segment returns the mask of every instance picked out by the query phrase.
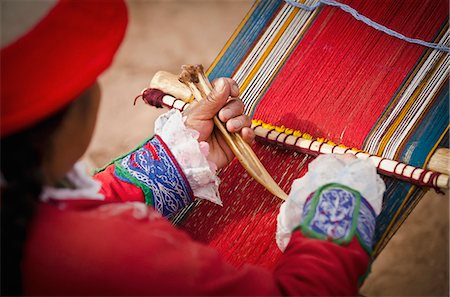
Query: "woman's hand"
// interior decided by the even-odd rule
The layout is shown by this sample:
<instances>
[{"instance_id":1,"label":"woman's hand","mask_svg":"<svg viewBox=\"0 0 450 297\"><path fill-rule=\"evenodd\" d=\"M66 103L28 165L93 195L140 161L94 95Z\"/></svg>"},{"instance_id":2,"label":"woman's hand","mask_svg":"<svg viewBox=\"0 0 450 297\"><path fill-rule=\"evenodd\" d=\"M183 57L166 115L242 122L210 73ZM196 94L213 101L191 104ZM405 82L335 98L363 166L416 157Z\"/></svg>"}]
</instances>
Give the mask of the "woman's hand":
<instances>
[{"instance_id":1,"label":"woman's hand","mask_svg":"<svg viewBox=\"0 0 450 297\"><path fill-rule=\"evenodd\" d=\"M214 126L213 117L218 114L219 119L226 124L226 127L229 132L239 132L245 141L250 144L253 143L255 136L254 131L250 128L251 124L251 120L248 116L243 114L244 108L242 101L238 98L239 94L239 88L234 80L227 78L220 78L212 81L213 90L206 99L200 102L193 102L188 109L183 112L183 116L186 116L186 126L199 132L199 141L207 141L210 147L210 152L208 156L208 160L214 162L218 168L224 167L233 160L234 155L218 129Z\"/></svg>"}]
</instances>

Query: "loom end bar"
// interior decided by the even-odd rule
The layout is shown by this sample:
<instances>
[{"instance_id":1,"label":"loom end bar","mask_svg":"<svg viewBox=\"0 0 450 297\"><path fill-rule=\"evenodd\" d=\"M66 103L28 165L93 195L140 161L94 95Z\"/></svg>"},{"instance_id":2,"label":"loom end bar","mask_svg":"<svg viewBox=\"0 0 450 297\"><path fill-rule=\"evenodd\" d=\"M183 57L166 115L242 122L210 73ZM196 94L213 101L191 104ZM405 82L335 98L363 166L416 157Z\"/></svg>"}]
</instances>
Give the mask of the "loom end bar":
<instances>
[{"instance_id":1,"label":"loom end bar","mask_svg":"<svg viewBox=\"0 0 450 297\"><path fill-rule=\"evenodd\" d=\"M435 152L431 157L428 163L427 168L430 170L446 174L446 175L450 175L450 149L448 148L438 148Z\"/></svg>"},{"instance_id":2,"label":"loom end bar","mask_svg":"<svg viewBox=\"0 0 450 297\"><path fill-rule=\"evenodd\" d=\"M431 157L427 165L427 169L444 174L439 176L437 180L437 186L442 189L450 189L450 184L448 176L450 175L450 148L438 148Z\"/></svg>"},{"instance_id":3,"label":"loom end bar","mask_svg":"<svg viewBox=\"0 0 450 297\"><path fill-rule=\"evenodd\" d=\"M338 154L353 153L358 159L369 159L376 168L382 174L404 180L420 186L434 187L438 192L441 189L449 189L450 183L449 173L450 165L450 150L447 148L438 149L429 162L428 170L380 157L346 147L306 138L299 136L295 136L295 133L287 134L281 130L276 131L275 126L270 125L265 127L264 123L255 121L252 126L257 137L267 140L273 143L277 143L303 153L313 155L333 153Z\"/></svg>"},{"instance_id":4,"label":"loom end bar","mask_svg":"<svg viewBox=\"0 0 450 297\"><path fill-rule=\"evenodd\" d=\"M164 71L158 71L153 77L150 83L150 88L158 89L162 91L167 94L170 94L176 98L180 99L186 102L192 102L193 98L192 99L192 94L189 88L184 84L180 82L177 75Z\"/></svg>"}]
</instances>

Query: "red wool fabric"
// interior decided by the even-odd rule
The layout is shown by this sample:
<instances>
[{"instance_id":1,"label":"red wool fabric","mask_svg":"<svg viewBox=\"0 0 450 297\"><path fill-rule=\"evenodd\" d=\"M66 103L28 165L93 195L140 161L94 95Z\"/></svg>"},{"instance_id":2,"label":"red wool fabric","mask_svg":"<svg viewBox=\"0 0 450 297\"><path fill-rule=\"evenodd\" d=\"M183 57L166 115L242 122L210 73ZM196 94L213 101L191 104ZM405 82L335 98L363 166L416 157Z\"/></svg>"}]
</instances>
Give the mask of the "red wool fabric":
<instances>
[{"instance_id":1,"label":"red wool fabric","mask_svg":"<svg viewBox=\"0 0 450 297\"><path fill-rule=\"evenodd\" d=\"M123 38L127 24L127 10L123 0L62 0L50 11L48 15L29 32L12 44L2 49L0 54L1 64L1 138L29 127L54 113L69 103L94 83L99 75L111 64L113 57Z\"/></svg>"}]
</instances>

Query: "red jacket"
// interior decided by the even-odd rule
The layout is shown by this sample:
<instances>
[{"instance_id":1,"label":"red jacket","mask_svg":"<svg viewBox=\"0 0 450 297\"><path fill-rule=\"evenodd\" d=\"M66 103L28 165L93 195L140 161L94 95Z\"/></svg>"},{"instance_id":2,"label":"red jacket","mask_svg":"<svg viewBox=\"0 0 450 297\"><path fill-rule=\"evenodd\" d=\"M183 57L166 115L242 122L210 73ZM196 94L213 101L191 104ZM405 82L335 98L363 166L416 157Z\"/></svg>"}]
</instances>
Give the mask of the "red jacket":
<instances>
[{"instance_id":1,"label":"red jacket","mask_svg":"<svg viewBox=\"0 0 450 297\"><path fill-rule=\"evenodd\" d=\"M215 250L192 240L188 235L179 230L152 207L142 205L145 199L142 189L116 176L116 165L112 164L94 177L102 182L105 201L81 200L76 201L43 203L39 206L30 230L25 249L23 265L24 291L26 295L275 295L356 295L358 291L358 282L368 269L370 258L355 236L349 244L339 245L332 242L304 237L301 231L295 231L285 252L273 271L250 265L237 269L222 260Z\"/></svg>"}]
</instances>

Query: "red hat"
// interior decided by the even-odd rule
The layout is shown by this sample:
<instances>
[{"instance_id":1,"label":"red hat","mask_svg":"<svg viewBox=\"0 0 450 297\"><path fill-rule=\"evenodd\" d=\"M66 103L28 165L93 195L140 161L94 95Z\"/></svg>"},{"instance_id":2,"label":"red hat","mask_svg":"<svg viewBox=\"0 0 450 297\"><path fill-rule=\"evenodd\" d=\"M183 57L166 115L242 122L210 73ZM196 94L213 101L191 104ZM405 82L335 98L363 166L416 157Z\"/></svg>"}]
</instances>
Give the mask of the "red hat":
<instances>
[{"instance_id":1,"label":"red hat","mask_svg":"<svg viewBox=\"0 0 450 297\"><path fill-rule=\"evenodd\" d=\"M0 51L1 67L1 106L0 115L1 125L1 138L31 126L54 113L69 103L95 82L97 77L112 63L112 59L124 36L128 19L126 6L123 0L61 0L32 30L10 45Z\"/></svg>"}]
</instances>

